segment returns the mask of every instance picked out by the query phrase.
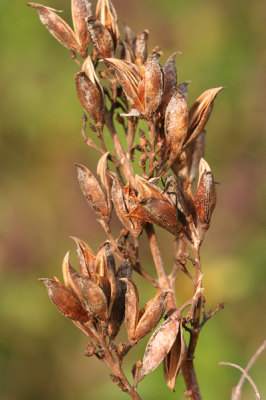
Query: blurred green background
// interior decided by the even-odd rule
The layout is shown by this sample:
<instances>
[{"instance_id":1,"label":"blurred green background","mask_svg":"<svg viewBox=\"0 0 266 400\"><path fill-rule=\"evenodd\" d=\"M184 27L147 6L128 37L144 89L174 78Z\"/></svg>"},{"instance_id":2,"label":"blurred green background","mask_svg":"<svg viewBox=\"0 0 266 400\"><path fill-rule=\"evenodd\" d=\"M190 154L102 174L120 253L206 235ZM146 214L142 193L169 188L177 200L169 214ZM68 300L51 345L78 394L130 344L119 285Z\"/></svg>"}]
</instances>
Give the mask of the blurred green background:
<instances>
[{"instance_id":1,"label":"blurred green background","mask_svg":"<svg viewBox=\"0 0 266 400\"><path fill-rule=\"evenodd\" d=\"M76 161L96 171L97 154L84 143L80 134L82 111L76 97L73 76L80 69L69 57L68 51L54 39L40 22L36 10L28 8L22 0L1 0L0 7L1 62L1 130L0 161L1 165L0 264L0 314L1 318L0 341L0 396L2 400L67 400L126 399L125 395L110 380L107 368L97 360L83 357L87 338L71 322L59 314L48 298L46 288L37 278L57 276L61 280L61 263L66 252L70 249L72 265L77 267L75 245L67 235L77 236L88 242L95 252L105 238L103 231L81 193L73 165ZM218 202L212 221L212 225L202 246L203 280L208 308L215 309L218 302L225 302L225 309L208 322L201 334L197 349L195 362L203 399L229 400L232 388L237 382L241 374L232 368L218 365L219 360L231 362L244 366L266 337L265 309L266 263L266 214L265 209L266 181L265 177L266 121L266 7L265 0L246 1L142 0L130 1L114 0L121 29L124 21L136 32L146 28L150 30L149 51L159 44L163 51L162 64L175 51L182 51L185 55L177 57L178 81L191 80L189 87L189 101L190 105L204 90L224 85L227 89L218 94L207 129L208 143L206 157L218 182ZM139 392L143 399L181 399L184 388L183 379L179 376L174 395L164 384L162 370L161 365L139 385ZM266 353L263 353L250 372L257 385L262 397L266 397ZM166 264L171 268L173 254L172 237L158 229L159 239ZM192 294L191 284L180 274L177 283L179 305ZM146 343L143 339L124 363L129 374L133 363L142 358ZM44 5L64 10L63 18L71 24L70 1L54 0ZM152 274L153 268L145 238L141 236L141 254L145 268ZM155 293L152 288L146 289L142 278L135 277L140 289L141 306ZM246 400L255 397L249 384L245 382L242 399ZM121 341L127 339L124 329L119 337Z\"/></svg>"}]
</instances>

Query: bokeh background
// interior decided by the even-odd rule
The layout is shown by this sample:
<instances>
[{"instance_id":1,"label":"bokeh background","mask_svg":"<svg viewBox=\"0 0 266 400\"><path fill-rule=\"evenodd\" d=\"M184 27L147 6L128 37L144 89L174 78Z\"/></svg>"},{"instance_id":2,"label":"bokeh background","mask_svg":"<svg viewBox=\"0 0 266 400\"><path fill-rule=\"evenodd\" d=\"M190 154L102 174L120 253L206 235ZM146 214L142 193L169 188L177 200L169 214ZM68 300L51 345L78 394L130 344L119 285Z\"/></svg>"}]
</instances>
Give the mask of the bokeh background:
<instances>
[{"instance_id":1,"label":"bokeh background","mask_svg":"<svg viewBox=\"0 0 266 400\"><path fill-rule=\"evenodd\" d=\"M66 252L70 249L72 265L76 266L75 245L68 235L77 236L88 242L95 252L106 237L79 189L74 162L80 162L95 172L98 155L84 143L80 134L82 111L76 97L73 77L79 68L69 57L68 51L54 39L40 22L36 10L28 8L22 0L1 0L0 8L1 61L0 66L1 85L0 156L1 169L0 260L0 367L1 371L0 394L2 400L70 400L123 399L127 397L110 381L106 367L97 360L83 356L87 339L71 322L59 314L48 298L44 285L36 279L43 277L61 277L61 263ZM182 51L185 55L177 57L178 81L191 80L189 87L189 101L190 105L204 90L224 85L227 89L218 94L207 129L208 142L206 156L218 183L218 203L202 249L205 294L207 299L207 308L215 309L218 302L225 302L225 309L207 323L200 336L195 362L203 398L221 400L230 399L231 387L237 384L240 373L232 368L218 365L219 361L233 362L244 367L254 352L266 338L265 308L266 262L265 200L266 106L266 5L264 0L223 0L163 0L138 0L132 1L114 0L121 29L124 21L136 32L148 28L150 32L149 50L159 44L163 51L162 64L175 51ZM143 399L181 399L184 386L182 377L178 378L175 395L165 386L161 365L139 385L139 392ZM259 358L250 372L262 396L266 398L266 352ZM172 266L173 248L171 236L157 229L166 265ZM192 294L191 284L180 274L177 284L179 305ZM54 0L44 4L64 11L63 18L71 24L70 0ZM142 340L125 362L128 374L133 363L142 358L146 342ZM135 277L140 288L140 301L142 305L155 294L152 288L147 289L141 278ZM153 268L144 236L141 240L141 255L146 269L152 274ZM249 384L245 382L242 399L247 400L254 396ZM127 340L124 329L118 339Z\"/></svg>"}]
</instances>

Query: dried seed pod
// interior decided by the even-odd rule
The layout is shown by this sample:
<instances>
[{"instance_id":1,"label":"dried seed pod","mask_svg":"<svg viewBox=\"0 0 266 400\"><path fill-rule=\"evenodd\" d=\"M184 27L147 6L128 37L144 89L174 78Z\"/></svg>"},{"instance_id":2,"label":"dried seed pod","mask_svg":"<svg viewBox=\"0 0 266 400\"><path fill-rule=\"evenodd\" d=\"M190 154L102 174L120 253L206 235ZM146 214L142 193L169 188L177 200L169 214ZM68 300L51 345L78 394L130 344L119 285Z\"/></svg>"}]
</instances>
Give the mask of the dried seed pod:
<instances>
[{"instance_id":1,"label":"dried seed pod","mask_svg":"<svg viewBox=\"0 0 266 400\"><path fill-rule=\"evenodd\" d=\"M204 128L208 120L212 110L214 100L218 93L220 91L224 89L224 87L220 87L218 88L210 89L204 92L196 101L192 106L189 111L189 121L188 132L186 140L183 147L183 150L187 148L200 134Z\"/></svg>"},{"instance_id":2,"label":"dried seed pod","mask_svg":"<svg viewBox=\"0 0 266 400\"><path fill-rule=\"evenodd\" d=\"M157 46L150 54L145 64L145 69L143 81L144 81L144 92L145 110L145 114L150 115L154 113L160 105L162 100L164 88L164 75L162 66L159 60L159 56L163 54Z\"/></svg>"},{"instance_id":3,"label":"dried seed pod","mask_svg":"<svg viewBox=\"0 0 266 400\"><path fill-rule=\"evenodd\" d=\"M75 164L78 170L78 175L79 183L83 193L91 207L100 218L108 221L110 218L110 214L106 199L102 189L96 179L90 171L85 167L79 164Z\"/></svg>"},{"instance_id":4,"label":"dried seed pod","mask_svg":"<svg viewBox=\"0 0 266 400\"><path fill-rule=\"evenodd\" d=\"M200 175L199 182L195 196L195 207L198 218L201 224L202 229L205 231L209 228L212 213L214 210L216 204L217 198L214 179L213 175L210 170L203 169ZM209 167L207 163L205 164Z\"/></svg>"},{"instance_id":5,"label":"dried seed pod","mask_svg":"<svg viewBox=\"0 0 266 400\"><path fill-rule=\"evenodd\" d=\"M144 212L148 217L151 220L157 225L165 229L171 233L176 236L181 232L183 228L181 224L178 220L177 210L173 205L166 201L161 199L155 198L147 198L140 201L139 204L143 208Z\"/></svg>"},{"instance_id":6,"label":"dried seed pod","mask_svg":"<svg viewBox=\"0 0 266 400\"><path fill-rule=\"evenodd\" d=\"M145 62L147 58L147 44L149 35L149 31L147 29L138 33L135 37L133 41L133 46L135 57L135 61L136 65L140 68Z\"/></svg>"},{"instance_id":7,"label":"dried seed pod","mask_svg":"<svg viewBox=\"0 0 266 400\"><path fill-rule=\"evenodd\" d=\"M86 0L73 0L71 1L72 7L72 17L74 28L74 29L76 36L81 48L83 49L84 55L86 58L86 53L89 41L89 36L86 24L86 20L92 15L91 3L90 3Z\"/></svg>"},{"instance_id":8,"label":"dried seed pod","mask_svg":"<svg viewBox=\"0 0 266 400\"><path fill-rule=\"evenodd\" d=\"M170 351L163 360L163 364L164 378L168 387L174 392L174 387L183 362L186 355L186 345L185 341L182 327L180 327L174 343Z\"/></svg>"},{"instance_id":9,"label":"dried seed pod","mask_svg":"<svg viewBox=\"0 0 266 400\"><path fill-rule=\"evenodd\" d=\"M107 28L111 35L113 40L114 46L114 50L115 52L118 45L120 36L120 35L117 22L117 14L115 9L111 1L112 0L98 0L98 2L96 8L96 18Z\"/></svg>"},{"instance_id":10,"label":"dried seed pod","mask_svg":"<svg viewBox=\"0 0 266 400\"><path fill-rule=\"evenodd\" d=\"M165 64L164 69L163 67L164 75L164 90L163 97L160 109L162 117L164 117L166 108L171 98L174 93L174 89L177 85L177 73L175 65L175 56L179 54L183 54L180 52L175 52L169 58Z\"/></svg>"},{"instance_id":11,"label":"dried seed pod","mask_svg":"<svg viewBox=\"0 0 266 400\"><path fill-rule=\"evenodd\" d=\"M136 187L141 198L145 199L146 198L152 197L161 199L167 201L171 204L171 201L168 195L161 189L150 181L148 181L142 177L136 174L135 179Z\"/></svg>"},{"instance_id":12,"label":"dried seed pod","mask_svg":"<svg viewBox=\"0 0 266 400\"><path fill-rule=\"evenodd\" d=\"M57 15L54 11L58 11L57 10L38 4L33 3L29 3L26 5L37 9L41 21L48 30L62 45L84 57L84 52L77 39L75 34L68 24Z\"/></svg>"},{"instance_id":13,"label":"dried seed pod","mask_svg":"<svg viewBox=\"0 0 266 400\"><path fill-rule=\"evenodd\" d=\"M102 188L105 194L110 214L111 214L112 208L113 206L111 197L112 179L109 173L107 161L108 158L110 153L108 152L107 152L99 159L97 167L97 175Z\"/></svg>"},{"instance_id":14,"label":"dried seed pod","mask_svg":"<svg viewBox=\"0 0 266 400\"><path fill-rule=\"evenodd\" d=\"M182 150L182 146L185 140L187 135L188 125L188 113L187 102L183 94L176 88L174 88L174 93L166 109L165 114L165 134L170 151L169 161L170 165L180 154Z\"/></svg>"},{"instance_id":15,"label":"dried seed pod","mask_svg":"<svg viewBox=\"0 0 266 400\"><path fill-rule=\"evenodd\" d=\"M115 299L116 293L116 279L115 274L116 274L114 257L110 251L109 242L105 242L100 248L97 254L95 264L95 274L97 274L101 276L106 278L110 285L111 292L108 310L109 314L110 314Z\"/></svg>"},{"instance_id":16,"label":"dried seed pod","mask_svg":"<svg viewBox=\"0 0 266 400\"><path fill-rule=\"evenodd\" d=\"M189 180L191 184L192 184L195 179L197 172L198 174L200 159L205 156L204 155L206 146L206 130L204 129L192 145L187 149L188 157L189 170L190 170L189 176Z\"/></svg>"},{"instance_id":17,"label":"dried seed pod","mask_svg":"<svg viewBox=\"0 0 266 400\"><path fill-rule=\"evenodd\" d=\"M71 319L83 322L89 321L89 317L86 311L74 296L70 293L68 291L60 282L45 278L41 278L40 281L43 281L48 291L48 294L51 300L59 311L66 317Z\"/></svg>"},{"instance_id":18,"label":"dried seed pod","mask_svg":"<svg viewBox=\"0 0 266 400\"><path fill-rule=\"evenodd\" d=\"M145 336L153 330L163 316L165 312L166 306L166 299L168 291L162 293L158 292L155 298L150 301L143 314L139 320L135 332L134 339L137 343L141 338Z\"/></svg>"},{"instance_id":19,"label":"dried seed pod","mask_svg":"<svg viewBox=\"0 0 266 400\"><path fill-rule=\"evenodd\" d=\"M178 159L175 160L171 166L172 169L175 174L179 178L181 183L182 183L182 186L186 188L188 183L188 169L187 156L185 151L183 151L178 158Z\"/></svg>"},{"instance_id":20,"label":"dried seed pod","mask_svg":"<svg viewBox=\"0 0 266 400\"><path fill-rule=\"evenodd\" d=\"M94 274L95 260L96 258L93 252L86 242L83 241L75 237L70 237L76 242L77 246L77 249L79 266L81 274L88 276L94 279Z\"/></svg>"},{"instance_id":21,"label":"dried seed pod","mask_svg":"<svg viewBox=\"0 0 266 400\"><path fill-rule=\"evenodd\" d=\"M99 20L94 17L89 17L87 20L87 25L91 40L97 52L103 57L113 57L114 55L114 46L113 39L109 31Z\"/></svg>"},{"instance_id":22,"label":"dried seed pod","mask_svg":"<svg viewBox=\"0 0 266 400\"><path fill-rule=\"evenodd\" d=\"M133 41L135 37L135 34L131 28L129 27L124 23L123 25L124 33L124 41L130 45L132 48Z\"/></svg>"},{"instance_id":23,"label":"dried seed pod","mask_svg":"<svg viewBox=\"0 0 266 400\"><path fill-rule=\"evenodd\" d=\"M102 89L96 81L92 82L85 72L81 71L75 75L75 80L77 95L81 105L85 112L87 113L97 126L100 129L104 124L104 118L105 102L104 95Z\"/></svg>"},{"instance_id":24,"label":"dried seed pod","mask_svg":"<svg viewBox=\"0 0 266 400\"><path fill-rule=\"evenodd\" d=\"M177 87L181 92L184 96L187 102L188 102L188 98L187 87L189 83L190 83L192 82L188 80L188 81L181 82Z\"/></svg>"},{"instance_id":25,"label":"dried seed pod","mask_svg":"<svg viewBox=\"0 0 266 400\"><path fill-rule=\"evenodd\" d=\"M191 213L187 203L183 189L176 177L168 173L164 176L166 177L165 186L165 190L169 196L171 200L173 205L177 208L187 217L191 217Z\"/></svg>"},{"instance_id":26,"label":"dried seed pod","mask_svg":"<svg viewBox=\"0 0 266 400\"><path fill-rule=\"evenodd\" d=\"M125 323L128 335L129 341L129 342L133 344L134 342L134 336L136 327L138 322L139 312L139 308L138 304L139 300L138 291L136 286L132 279L126 278L119 278L127 284L127 289L125 297Z\"/></svg>"},{"instance_id":27,"label":"dried seed pod","mask_svg":"<svg viewBox=\"0 0 266 400\"><path fill-rule=\"evenodd\" d=\"M83 303L83 299L82 298L77 280L77 275L78 275L77 271L73 268L71 266L69 260L69 252L68 252L65 257L63 261L62 268L64 282L66 287L71 294L81 303Z\"/></svg>"},{"instance_id":28,"label":"dried seed pod","mask_svg":"<svg viewBox=\"0 0 266 400\"><path fill-rule=\"evenodd\" d=\"M127 42L123 41L121 41L121 47L122 45L120 56L119 58L126 61L130 63L134 63L135 61L135 57L132 50L130 46Z\"/></svg>"},{"instance_id":29,"label":"dried seed pod","mask_svg":"<svg viewBox=\"0 0 266 400\"><path fill-rule=\"evenodd\" d=\"M110 67L114 69L118 80L126 96L128 101L132 107L136 109L140 112L144 112L144 107L140 100L138 90L138 86L141 80L138 68L134 64L127 62L124 60L120 60L113 58L107 58L103 61Z\"/></svg>"},{"instance_id":30,"label":"dried seed pod","mask_svg":"<svg viewBox=\"0 0 266 400\"><path fill-rule=\"evenodd\" d=\"M125 282L119 279L122 278L131 278L132 274L132 269L127 260L122 263L118 269L116 276L116 295L114 303L111 312L108 325L108 329L107 331L109 336L111 340L115 340L114 339L118 333L125 316L125 295L127 290L127 286Z\"/></svg>"},{"instance_id":31,"label":"dried seed pod","mask_svg":"<svg viewBox=\"0 0 266 400\"><path fill-rule=\"evenodd\" d=\"M171 349L178 333L179 329L180 323L178 319L178 311L176 311L168 318L158 327L151 337L147 345L144 356L143 361L143 365L142 370L140 376L143 377L151 372L160 364Z\"/></svg>"},{"instance_id":32,"label":"dried seed pod","mask_svg":"<svg viewBox=\"0 0 266 400\"><path fill-rule=\"evenodd\" d=\"M79 275L77 278L81 293L87 310L92 313L95 318L106 323L108 319L107 304L107 300L103 291L101 287L95 282L92 279L85 276Z\"/></svg>"}]
</instances>

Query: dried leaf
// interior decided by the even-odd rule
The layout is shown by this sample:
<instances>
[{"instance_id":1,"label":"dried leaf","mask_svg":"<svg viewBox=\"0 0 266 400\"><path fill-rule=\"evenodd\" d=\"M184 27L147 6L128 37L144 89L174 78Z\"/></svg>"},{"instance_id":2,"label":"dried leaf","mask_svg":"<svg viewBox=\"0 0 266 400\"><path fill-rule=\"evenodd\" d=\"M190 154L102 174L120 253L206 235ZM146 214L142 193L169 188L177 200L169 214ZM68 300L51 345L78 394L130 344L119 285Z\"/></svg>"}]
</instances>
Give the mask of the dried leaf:
<instances>
[{"instance_id":1,"label":"dried leaf","mask_svg":"<svg viewBox=\"0 0 266 400\"><path fill-rule=\"evenodd\" d=\"M169 163L172 163L180 154L182 150L182 146L185 140L187 135L188 125L188 114L187 103L185 98L183 94L176 88L174 88L174 93L166 109L165 116L165 134L170 151Z\"/></svg>"},{"instance_id":2,"label":"dried leaf","mask_svg":"<svg viewBox=\"0 0 266 400\"><path fill-rule=\"evenodd\" d=\"M104 124L104 118L105 102L102 90L100 89L98 84L93 83L88 77L86 73L82 71L75 75L75 80L77 95L81 105L84 110L90 117L98 127L102 127Z\"/></svg>"},{"instance_id":3,"label":"dried leaf","mask_svg":"<svg viewBox=\"0 0 266 400\"><path fill-rule=\"evenodd\" d=\"M59 311L66 317L76 321L86 322L90 319L88 313L84 309L78 300L70 293L68 291L62 284L51 279L41 278L40 281L43 281L48 291L48 294L51 300Z\"/></svg>"},{"instance_id":4,"label":"dried leaf","mask_svg":"<svg viewBox=\"0 0 266 400\"><path fill-rule=\"evenodd\" d=\"M64 46L71 50L75 51L82 56L84 56L83 50L78 42L75 34L68 24L55 13L56 10L44 6L39 4L32 3L28 3L27 5L37 9L41 21L52 35Z\"/></svg>"},{"instance_id":5,"label":"dried leaf","mask_svg":"<svg viewBox=\"0 0 266 400\"><path fill-rule=\"evenodd\" d=\"M88 202L91 207L100 218L104 220L110 220L110 214L106 199L102 189L96 179L90 171L85 167L79 164L75 164L78 170L78 177L81 189Z\"/></svg>"},{"instance_id":6,"label":"dried leaf","mask_svg":"<svg viewBox=\"0 0 266 400\"><path fill-rule=\"evenodd\" d=\"M153 334L150 339L147 345L144 356L143 361L143 365L140 376L143 377L151 372L160 364L171 349L174 342L178 333L180 324L178 318L178 311L176 311L159 326Z\"/></svg>"}]
</instances>

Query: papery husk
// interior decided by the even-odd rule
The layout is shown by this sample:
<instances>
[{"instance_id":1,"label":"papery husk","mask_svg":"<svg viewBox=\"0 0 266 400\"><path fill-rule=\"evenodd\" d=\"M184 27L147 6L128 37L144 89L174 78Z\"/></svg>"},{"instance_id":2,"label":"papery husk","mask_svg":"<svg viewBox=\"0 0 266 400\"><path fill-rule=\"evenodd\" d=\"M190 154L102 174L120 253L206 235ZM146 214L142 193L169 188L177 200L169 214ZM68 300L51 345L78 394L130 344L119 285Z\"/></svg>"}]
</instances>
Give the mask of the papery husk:
<instances>
[{"instance_id":1,"label":"papery husk","mask_svg":"<svg viewBox=\"0 0 266 400\"><path fill-rule=\"evenodd\" d=\"M153 334L150 339L146 347L145 353L143 359L143 366L140 374L140 378L148 374L154 370L164 359L171 349L178 333L180 325L178 318L178 311L176 311L159 326Z\"/></svg>"},{"instance_id":2,"label":"papery husk","mask_svg":"<svg viewBox=\"0 0 266 400\"><path fill-rule=\"evenodd\" d=\"M136 174L135 177L136 189L138 190L138 194L141 200L142 199L143 199L151 197L158 198L167 201L171 204L171 201L168 195L160 188L153 183L140 176Z\"/></svg>"},{"instance_id":3,"label":"papery husk","mask_svg":"<svg viewBox=\"0 0 266 400\"><path fill-rule=\"evenodd\" d=\"M57 10L44 6L40 4L33 3L29 3L26 5L37 9L41 21L48 30L62 45L84 57L86 56L84 53L83 49L80 45L75 34L66 22L57 15L54 11L58 11Z\"/></svg>"},{"instance_id":4,"label":"papery husk","mask_svg":"<svg viewBox=\"0 0 266 400\"><path fill-rule=\"evenodd\" d=\"M112 0L98 0L96 8L96 17L109 31L112 37L114 45L114 50L115 52L118 45L120 36L118 25L117 22L117 14L115 9L111 1Z\"/></svg>"},{"instance_id":5,"label":"papery husk","mask_svg":"<svg viewBox=\"0 0 266 400\"><path fill-rule=\"evenodd\" d=\"M59 311L66 317L75 320L83 322L87 322L90 318L88 314L77 299L59 282L54 280L45 278L41 278L40 281L43 281L48 291L48 294L51 300Z\"/></svg>"},{"instance_id":6,"label":"papery husk","mask_svg":"<svg viewBox=\"0 0 266 400\"><path fill-rule=\"evenodd\" d=\"M103 191L97 180L89 170L85 167L79 164L75 164L78 170L78 177L80 186L85 197L91 207L100 218L101 219L109 221L110 217L110 213L106 199Z\"/></svg>"},{"instance_id":7,"label":"papery husk","mask_svg":"<svg viewBox=\"0 0 266 400\"><path fill-rule=\"evenodd\" d=\"M100 89L99 85L92 82L83 70L75 75L75 80L77 95L81 105L84 110L90 117L96 125L100 128L104 125L105 119L104 120L105 100L103 94L102 89Z\"/></svg>"},{"instance_id":8,"label":"papery husk","mask_svg":"<svg viewBox=\"0 0 266 400\"><path fill-rule=\"evenodd\" d=\"M186 355L186 345L185 341L182 327L180 327L174 343L170 351L166 356L163 361L163 366L164 378L168 387L173 391L175 386L177 377L179 373L183 362Z\"/></svg>"},{"instance_id":9,"label":"papery husk","mask_svg":"<svg viewBox=\"0 0 266 400\"><path fill-rule=\"evenodd\" d=\"M108 29L97 19L94 17L89 17L87 20L87 26L90 36L92 42L96 50L101 57L113 57L114 55L114 44L112 36Z\"/></svg>"},{"instance_id":10,"label":"papery husk","mask_svg":"<svg viewBox=\"0 0 266 400\"><path fill-rule=\"evenodd\" d=\"M175 65L175 56L179 54L183 54L180 52L174 52L169 58L165 64L164 69L163 67L164 75L164 90L162 102L160 108L162 118L163 116L164 118L166 108L174 92L174 87L178 86L177 85L177 73Z\"/></svg>"},{"instance_id":11,"label":"papery husk","mask_svg":"<svg viewBox=\"0 0 266 400\"><path fill-rule=\"evenodd\" d=\"M133 41L133 46L135 58L135 63L140 69L142 66L145 62L147 58L147 44L149 36L149 32L147 29L138 33L135 37Z\"/></svg>"},{"instance_id":12,"label":"papery husk","mask_svg":"<svg viewBox=\"0 0 266 400\"><path fill-rule=\"evenodd\" d=\"M112 181L112 179L109 173L108 165L107 161L110 153L106 152L99 160L97 166L97 175L102 188L105 194L110 214L112 210L113 206L111 195Z\"/></svg>"},{"instance_id":13,"label":"papery husk","mask_svg":"<svg viewBox=\"0 0 266 400\"><path fill-rule=\"evenodd\" d=\"M189 171L190 171L189 176L189 182L192 184L198 172L199 168L199 164L202 157L204 157L205 150L206 146L206 130L204 129L195 141L187 150L188 157Z\"/></svg>"}]
</instances>

